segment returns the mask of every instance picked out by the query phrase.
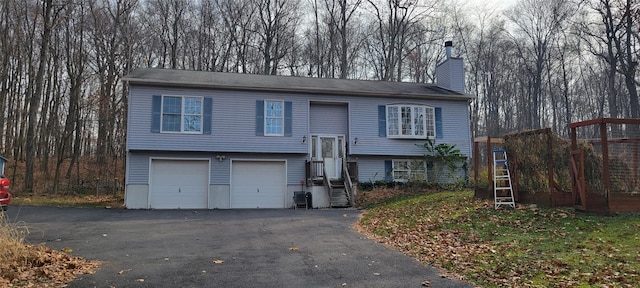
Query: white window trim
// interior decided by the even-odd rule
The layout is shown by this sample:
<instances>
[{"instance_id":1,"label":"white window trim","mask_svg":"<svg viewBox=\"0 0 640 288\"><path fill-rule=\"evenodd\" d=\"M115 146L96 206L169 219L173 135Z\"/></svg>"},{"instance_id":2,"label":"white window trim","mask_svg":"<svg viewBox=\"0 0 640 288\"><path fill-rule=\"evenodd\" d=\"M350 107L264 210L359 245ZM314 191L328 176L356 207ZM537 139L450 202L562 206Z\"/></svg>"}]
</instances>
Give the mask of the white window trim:
<instances>
[{"instance_id":1,"label":"white window trim","mask_svg":"<svg viewBox=\"0 0 640 288\"><path fill-rule=\"evenodd\" d=\"M284 136L285 124L285 101L283 100L265 99L264 102L264 109L263 113L264 117L263 121L264 123L263 132L264 130L264 136ZM282 116L280 117L268 117L267 114L267 109L268 105L266 104L269 102L279 102L281 103L282 111ZM268 133L267 124L267 119L281 119L282 121L281 132L279 133Z\"/></svg>"},{"instance_id":2,"label":"white window trim","mask_svg":"<svg viewBox=\"0 0 640 288\"><path fill-rule=\"evenodd\" d=\"M412 179L396 178L395 176L395 172L398 171L394 168L398 165L396 165L396 162L402 161L406 161L410 163L412 163L415 161L421 161L423 166L424 175L424 179L422 180L426 180L428 179L427 168L426 162L424 160L416 159L392 159L392 172L391 170L392 176L392 180L395 182L407 182ZM411 169L411 165L410 164L407 170L399 170L402 171L407 171L410 178L412 177L412 176L415 172ZM420 170L415 169L418 171Z\"/></svg>"},{"instance_id":3,"label":"white window trim","mask_svg":"<svg viewBox=\"0 0 640 288\"><path fill-rule=\"evenodd\" d=\"M171 95L162 95L162 98L160 110L160 132L170 134L203 134L204 116L204 96L193 96ZM177 97L181 98L180 124L180 131L165 131L164 128L164 121L163 121L165 113L164 112L164 105L165 97ZM200 108L200 131L184 131L184 119L185 115L184 111L185 107L185 98L199 98L201 103ZM197 115L195 114L188 114L191 115Z\"/></svg>"},{"instance_id":4,"label":"white window trim","mask_svg":"<svg viewBox=\"0 0 640 288\"><path fill-rule=\"evenodd\" d=\"M435 117L435 107L426 105L406 104L390 104L386 105L385 109L386 134L387 138L402 139L435 139L437 132L436 133ZM416 107L424 108L424 112L425 116L422 122L424 135L415 135L416 128L414 127L415 123L414 113L411 114L412 118L410 123L412 124L411 130L413 135L401 135L402 127L402 110L403 106L405 108L409 107L413 112ZM396 107L398 111L398 117L397 121L398 133L397 135L390 135L390 127L389 114L390 107ZM433 127L432 126L433 135L428 135L429 130L427 126L427 110L431 110L432 119Z\"/></svg>"}]
</instances>

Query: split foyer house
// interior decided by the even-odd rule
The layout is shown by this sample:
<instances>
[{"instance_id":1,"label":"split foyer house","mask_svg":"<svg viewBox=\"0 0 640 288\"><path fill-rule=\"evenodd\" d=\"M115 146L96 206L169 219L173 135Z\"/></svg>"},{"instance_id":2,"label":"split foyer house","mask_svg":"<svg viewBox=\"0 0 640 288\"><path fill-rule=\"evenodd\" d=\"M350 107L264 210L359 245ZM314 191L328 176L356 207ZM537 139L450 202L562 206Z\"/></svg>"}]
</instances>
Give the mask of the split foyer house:
<instances>
[{"instance_id":1,"label":"split foyer house","mask_svg":"<svg viewBox=\"0 0 640 288\"><path fill-rule=\"evenodd\" d=\"M448 58L436 68L438 84L428 84L293 77L144 68L135 70L124 78L129 87L125 205L129 208L163 209L287 208L292 206L294 191L312 192L313 207L348 206L352 204L356 183L381 180L403 181L417 175L429 177L429 169L424 164L412 165L420 162L426 152L421 146L429 137L439 143L454 144L464 155L470 155L471 142L469 112L470 96L464 93L463 59L450 57L448 52Z\"/></svg>"}]
</instances>

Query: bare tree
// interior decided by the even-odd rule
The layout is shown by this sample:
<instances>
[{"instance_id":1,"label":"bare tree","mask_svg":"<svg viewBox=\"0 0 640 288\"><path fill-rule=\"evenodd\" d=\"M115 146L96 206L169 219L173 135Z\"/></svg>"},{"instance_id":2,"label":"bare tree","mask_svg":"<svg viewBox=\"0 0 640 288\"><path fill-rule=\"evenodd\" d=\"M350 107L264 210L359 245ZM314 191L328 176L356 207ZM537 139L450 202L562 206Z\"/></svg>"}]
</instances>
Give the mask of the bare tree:
<instances>
[{"instance_id":1,"label":"bare tree","mask_svg":"<svg viewBox=\"0 0 640 288\"><path fill-rule=\"evenodd\" d=\"M518 28L517 34L513 35L514 43L516 44L528 74L531 78L531 81L527 88L527 101L531 106L527 111L525 121L527 128L540 128L545 120L542 116L544 112L546 100L543 93L543 79L545 71L545 65L549 56L549 50L564 23L572 12L570 3L566 0L554 0L550 1L536 0L521 0L516 8L511 11L508 17Z\"/></svg>"},{"instance_id":2,"label":"bare tree","mask_svg":"<svg viewBox=\"0 0 640 288\"><path fill-rule=\"evenodd\" d=\"M118 119L125 116L126 109L124 105L126 95L119 94L119 80L122 76L128 59L122 57L126 54L125 42L126 37L122 34L131 19L131 15L137 4L135 0L119 0L114 3L110 1L105 1L99 6L90 1L89 9L91 16L90 34L92 41L93 53L91 62L94 74L98 81L99 89L96 94L97 113L98 117L97 126L98 135L96 145L96 155L99 163L106 164L108 159L114 155L114 134ZM171 63L176 63L174 58Z\"/></svg>"},{"instance_id":3,"label":"bare tree","mask_svg":"<svg viewBox=\"0 0 640 288\"><path fill-rule=\"evenodd\" d=\"M251 25L256 11L256 6L254 2L250 0L234 0L228 1L220 0L216 0L216 6L224 24L224 29L213 26L210 27L213 38L220 39L220 35L224 30L228 31L222 37L222 39L228 39L225 51L215 51L213 55L218 55L224 52L225 58L227 54L231 62L227 64L225 71L249 73L249 55L252 43L251 42L253 34ZM218 47L223 48L223 44L214 44L214 47Z\"/></svg>"},{"instance_id":4,"label":"bare tree","mask_svg":"<svg viewBox=\"0 0 640 288\"><path fill-rule=\"evenodd\" d=\"M24 188L25 191L33 191L34 175L34 170L37 142L36 134L37 136L36 126L39 119L38 117L44 89L44 78L47 67L46 66L49 58L49 47L51 42L51 38L54 20L60 8L54 9L54 5L52 0L45 0L42 4L42 29L40 41L40 49L38 63L35 79L30 83L33 87L29 96L27 120L26 147L26 166Z\"/></svg>"},{"instance_id":5,"label":"bare tree","mask_svg":"<svg viewBox=\"0 0 640 288\"><path fill-rule=\"evenodd\" d=\"M288 53L291 48L287 40L295 36L295 30L299 22L299 14L298 16L299 3L294 0L290 1L282 0L256 0L257 13L257 19L254 30L257 36L260 41L258 47L261 57L262 63L260 70L262 74L269 74L276 75L278 70L278 66L281 59Z\"/></svg>"},{"instance_id":6,"label":"bare tree","mask_svg":"<svg viewBox=\"0 0 640 288\"><path fill-rule=\"evenodd\" d=\"M401 81L402 77L401 73L405 49L410 37L410 33L419 33L415 26L429 15L435 12L435 8L438 4L438 1L432 1L423 5L418 6L418 2L410 1L388 0L383 4L373 0L367 0L373 10L373 14L375 21L372 25L372 35L366 43L373 69L377 79L387 81Z\"/></svg>"}]
</instances>

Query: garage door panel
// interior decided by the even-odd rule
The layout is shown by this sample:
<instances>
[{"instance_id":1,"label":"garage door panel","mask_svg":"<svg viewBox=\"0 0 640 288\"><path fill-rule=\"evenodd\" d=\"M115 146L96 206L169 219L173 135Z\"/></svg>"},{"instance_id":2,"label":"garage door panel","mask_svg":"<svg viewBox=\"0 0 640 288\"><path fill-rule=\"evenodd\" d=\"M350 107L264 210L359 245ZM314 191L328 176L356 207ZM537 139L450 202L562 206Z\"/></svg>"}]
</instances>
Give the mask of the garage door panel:
<instances>
[{"instance_id":1,"label":"garage door panel","mask_svg":"<svg viewBox=\"0 0 640 288\"><path fill-rule=\"evenodd\" d=\"M152 160L152 167L150 199L150 207L157 209L202 209L207 208L207 204L209 169L209 162L205 160L163 160Z\"/></svg>"},{"instance_id":2,"label":"garage door panel","mask_svg":"<svg viewBox=\"0 0 640 288\"><path fill-rule=\"evenodd\" d=\"M232 181L231 208L284 208L284 196L286 192L286 164L282 161L266 161L262 162L254 161L233 161Z\"/></svg>"}]
</instances>

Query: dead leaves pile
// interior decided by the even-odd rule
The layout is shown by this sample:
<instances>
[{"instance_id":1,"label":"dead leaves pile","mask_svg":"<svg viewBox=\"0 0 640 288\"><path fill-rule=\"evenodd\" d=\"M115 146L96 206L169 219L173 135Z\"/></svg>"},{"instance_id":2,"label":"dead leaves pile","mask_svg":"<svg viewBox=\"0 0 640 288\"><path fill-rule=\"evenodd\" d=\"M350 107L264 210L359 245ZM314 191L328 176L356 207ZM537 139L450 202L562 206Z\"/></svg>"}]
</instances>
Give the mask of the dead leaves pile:
<instances>
[{"instance_id":1,"label":"dead leaves pile","mask_svg":"<svg viewBox=\"0 0 640 288\"><path fill-rule=\"evenodd\" d=\"M471 259L475 255L486 253L492 249L490 245L481 242L473 235L466 235L458 229L440 229L448 217L448 213L441 214L436 211L426 212L426 207L419 205L406 205L409 209L396 210L392 208L386 209L381 207L375 211L376 217L369 217L365 214L356 225L357 230L380 242L397 249L410 256L420 261L440 268L463 267L472 266ZM452 211L455 207L443 202L439 210ZM418 223L407 223L396 220L414 218ZM448 271L449 276L460 279L464 279L464 277ZM414 215L424 215L417 219Z\"/></svg>"},{"instance_id":2,"label":"dead leaves pile","mask_svg":"<svg viewBox=\"0 0 640 288\"><path fill-rule=\"evenodd\" d=\"M571 209L541 209L520 207L516 210L510 209L494 210L492 202L474 200L471 193L447 192L395 201L371 209L363 214L354 227L359 231L426 264L432 265L447 271L448 276L489 286L516 287L544 286L569 287L584 285L600 285L620 287L636 287L640 280L638 269L640 253L631 248L620 252L610 242L591 239L584 227L594 227L594 222L588 226L575 227L580 220ZM576 257L585 262L568 263ZM584 241L588 247L581 247L578 241ZM632 242L629 246L638 246Z\"/></svg>"},{"instance_id":3,"label":"dead leaves pile","mask_svg":"<svg viewBox=\"0 0 640 288\"><path fill-rule=\"evenodd\" d=\"M24 246L26 252L19 255L14 255L13 259L4 259L0 263L0 287L60 287L70 282L79 274L94 274L100 263L97 261L91 261L69 255L61 251L53 250L42 245L37 245L19 244Z\"/></svg>"},{"instance_id":4,"label":"dead leaves pile","mask_svg":"<svg viewBox=\"0 0 640 288\"><path fill-rule=\"evenodd\" d=\"M356 202L357 206L361 208L365 208L370 206L384 201L390 199L398 197L405 196L420 194L424 194L422 191L405 189L389 188L377 188L371 191L359 191L356 197Z\"/></svg>"}]
</instances>

